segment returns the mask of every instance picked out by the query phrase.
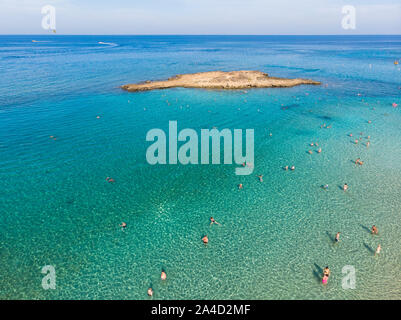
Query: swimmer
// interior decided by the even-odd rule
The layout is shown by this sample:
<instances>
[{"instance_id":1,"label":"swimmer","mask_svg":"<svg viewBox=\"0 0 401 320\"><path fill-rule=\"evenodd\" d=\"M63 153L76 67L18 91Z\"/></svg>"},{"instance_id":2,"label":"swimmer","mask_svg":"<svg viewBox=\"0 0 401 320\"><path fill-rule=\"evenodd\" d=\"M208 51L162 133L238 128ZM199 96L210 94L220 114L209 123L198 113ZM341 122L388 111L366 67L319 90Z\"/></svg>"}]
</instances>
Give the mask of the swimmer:
<instances>
[{"instance_id":1,"label":"swimmer","mask_svg":"<svg viewBox=\"0 0 401 320\"><path fill-rule=\"evenodd\" d=\"M343 186L343 190L346 191L348 190L348 185L346 182Z\"/></svg>"},{"instance_id":2,"label":"swimmer","mask_svg":"<svg viewBox=\"0 0 401 320\"><path fill-rule=\"evenodd\" d=\"M128 225L124 222L122 222L119 226L121 227L123 231L124 231L124 230L127 226Z\"/></svg>"},{"instance_id":3,"label":"swimmer","mask_svg":"<svg viewBox=\"0 0 401 320\"><path fill-rule=\"evenodd\" d=\"M377 254L380 254L381 249L381 245L379 244L375 252L375 256Z\"/></svg>"},{"instance_id":4,"label":"swimmer","mask_svg":"<svg viewBox=\"0 0 401 320\"><path fill-rule=\"evenodd\" d=\"M321 153L322 151L322 149L320 147L317 152L317 153Z\"/></svg>"},{"instance_id":5,"label":"swimmer","mask_svg":"<svg viewBox=\"0 0 401 320\"><path fill-rule=\"evenodd\" d=\"M243 189L243 184L239 184L238 187L238 189Z\"/></svg>"},{"instance_id":6,"label":"swimmer","mask_svg":"<svg viewBox=\"0 0 401 320\"><path fill-rule=\"evenodd\" d=\"M206 234L202 239L203 243L206 244L208 243L208 238Z\"/></svg>"},{"instance_id":7,"label":"swimmer","mask_svg":"<svg viewBox=\"0 0 401 320\"><path fill-rule=\"evenodd\" d=\"M162 271L161 274L161 280L164 280L162 281L166 280L167 276L165 271Z\"/></svg>"},{"instance_id":8,"label":"swimmer","mask_svg":"<svg viewBox=\"0 0 401 320\"><path fill-rule=\"evenodd\" d=\"M392 106L395 108L398 106L397 103L392 103Z\"/></svg>"},{"instance_id":9,"label":"swimmer","mask_svg":"<svg viewBox=\"0 0 401 320\"><path fill-rule=\"evenodd\" d=\"M314 153L310 150L307 152L310 154Z\"/></svg>"},{"instance_id":10,"label":"swimmer","mask_svg":"<svg viewBox=\"0 0 401 320\"><path fill-rule=\"evenodd\" d=\"M107 177L106 180L107 181L110 183L114 183L115 181L113 178L109 177Z\"/></svg>"},{"instance_id":11,"label":"swimmer","mask_svg":"<svg viewBox=\"0 0 401 320\"><path fill-rule=\"evenodd\" d=\"M335 242L339 242L340 234L340 232L337 232L335 239Z\"/></svg>"},{"instance_id":12,"label":"swimmer","mask_svg":"<svg viewBox=\"0 0 401 320\"><path fill-rule=\"evenodd\" d=\"M100 116L95 117L98 119L100 119Z\"/></svg>"},{"instance_id":13,"label":"swimmer","mask_svg":"<svg viewBox=\"0 0 401 320\"><path fill-rule=\"evenodd\" d=\"M288 165L283 168L283 169L287 171L289 167Z\"/></svg>"},{"instance_id":14,"label":"swimmer","mask_svg":"<svg viewBox=\"0 0 401 320\"><path fill-rule=\"evenodd\" d=\"M355 139L354 143L357 144L359 143L359 140L357 139Z\"/></svg>"},{"instance_id":15,"label":"swimmer","mask_svg":"<svg viewBox=\"0 0 401 320\"><path fill-rule=\"evenodd\" d=\"M314 143L311 143L310 146L314 146Z\"/></svg>"},{"instance_id":16,"label":"swimmer","mask_svg":"<svg viewBox=\"0 0 401 320\"><path fill-rule=\"evenodd\" d=\"M293 172L295 170L295 166L291 166L292 167L290 168Z\"/></svg>"},{"instance_id":17,"label":"swimmer","mask_svg":"<svg viewBox=\"0 0 401 320\"><path fill-rule=\"evenodd\" d=\"M256 177L258 177L260 182L263 182L263 175L259 175Z\"/></svg>"},{"instance_id":18,"label":"swimmer","mask_svg":"<svg viewBox=\"0 0 401 320\"><path fill-rule=\"evenodd\" d=\"M148 296L151 296L149 297L153 296L153 290L150 286L150 288L148 288L147 292Z\"/></svg>"},{"instance_id":19,"label":"swimmer","mask_svg":"<svg viewBox=\"0 0 401 320\"><path fill-rule=\"evenodd\" d=\"M369 140L366 144L366 147L369 148L370 144Z\"/></svg>"},{"instance_id":20,"label":"swimmer","mask_svg":"<svg viewBox=\"0 0 401 320\"><path fill-rule=\"evenodd\" d=\"M370 124L373 122L370 120L367 122Z\"/></svg>"},{"instance_id":21,"label":"swimmer","mask_svg":"<svg viewBox=\"0 0 401 320\"><path fill-rule=\"evenodd\" d=\"M324 275L328 277L330 276L330 270L328 266L326 266L323 271L323 275Z\"/></svg>"},{"instance_id":22,"label":"swimmer","mask_svg":"<svg viewBox=\"0 0 401 320\"><path fill-rule=\"evenodd\" d=\"M354 135L351 133L348 135L351 137Z\"/></svg>"},{"instance_id":23,"label":"swimmer","mask_svg":"<svg viewBox=\"0 0 401 320\"><path fill-rule=\"evenodd\" d=\"M325 190L328 190L329 186L328 184L324 185L321 187Z\"/></svg>"},{"instance_id":24,"label":"swimmer","mask_svg":"<svg viewBox=\"0 0 401 320\"><path fill-rule=\"evenodd\" d=\"M374 225L373 225L371 230L372 234L376 234L377 235L378 234L378 230L376 226Z\"/></svg>"},{"instance_id":25,"label":"swimmer","mask_svg":"<svg viewBox=\"0 0 401 320\"><path fill-rule=\"evenodd\" d=\"M220 225L220 223L218 223L212 216L210 219L211 222L210 225L215 224Z\"/></svg>"}]
</instances>

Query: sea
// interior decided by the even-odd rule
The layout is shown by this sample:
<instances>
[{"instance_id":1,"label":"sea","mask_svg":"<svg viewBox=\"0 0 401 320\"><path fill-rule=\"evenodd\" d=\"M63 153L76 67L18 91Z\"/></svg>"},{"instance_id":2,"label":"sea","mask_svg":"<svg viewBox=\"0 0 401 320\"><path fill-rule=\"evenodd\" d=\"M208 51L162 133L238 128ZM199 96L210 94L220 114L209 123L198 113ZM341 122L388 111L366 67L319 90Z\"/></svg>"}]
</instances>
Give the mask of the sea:
<instances>
[{"instance_id":1,"label":"sea","mask_svg":"<svg viewBox=\"0 0 401 320\"><path fill-rule=\"evenodd\" d=\"M401 36L133 36L1 35L0 44L0 299L210 299L271 300L294 299L401 299L401 293L401 80ZM249 175L235 175L236 164L149 164L145 155L152 142L146 141L146 135L152 128L168 132L169 121L177 121L178 129L254 129L254 171ZM260 70L274 77L304 78L320 81L322 85L304 85L295 87L236 90L214 90L179 88L141 92L126 92L119 87L124 84L166 79L177 74L214 71ZM322 285L322 271L327 265L332 272L327 285ZM378 235L370 234L372 225L378 226ZM200 240L206 235L210 238L207 246ZM149 287L154 289L153 298L146 295ZM166 281L159 278L163 269L167 275ZM210 225L210 216L220 224ZM295 170L283 170L285 166L295 166ZM333 240L340 231L340 242ZM359 157L364 165L354 164ZM379 243L383 249L375 255ZM350 188L342 191L345 182Z\"/></svg>"}]
</instances>

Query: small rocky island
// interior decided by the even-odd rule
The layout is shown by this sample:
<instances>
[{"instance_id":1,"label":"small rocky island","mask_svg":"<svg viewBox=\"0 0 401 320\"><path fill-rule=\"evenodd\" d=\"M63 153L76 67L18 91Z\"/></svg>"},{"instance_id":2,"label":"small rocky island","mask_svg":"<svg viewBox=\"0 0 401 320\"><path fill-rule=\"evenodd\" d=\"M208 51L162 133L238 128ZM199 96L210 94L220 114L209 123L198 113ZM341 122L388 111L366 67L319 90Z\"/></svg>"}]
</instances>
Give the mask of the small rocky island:
<instances>
[{"instance_id":1,"label":"small rocky island","mask_svg":"<svg viewBox=\"0 0 401 320\"><path fill-rule=\"evenodd\" d=\"M132 92L172 88L176 87L191 88L218 89L236 89L259 88L282 87L292 87L297 85L308 84L317 85L321 84L320 82L307 79L298 78L294 79L271 77L266 73L258 71L245 71L232 71L228 72L220 71L216 71L188 74L184 74L175 76L163 81L148 81L136 84L129 84L121 86L122 89Z\"/></svg>"}]
</instances>

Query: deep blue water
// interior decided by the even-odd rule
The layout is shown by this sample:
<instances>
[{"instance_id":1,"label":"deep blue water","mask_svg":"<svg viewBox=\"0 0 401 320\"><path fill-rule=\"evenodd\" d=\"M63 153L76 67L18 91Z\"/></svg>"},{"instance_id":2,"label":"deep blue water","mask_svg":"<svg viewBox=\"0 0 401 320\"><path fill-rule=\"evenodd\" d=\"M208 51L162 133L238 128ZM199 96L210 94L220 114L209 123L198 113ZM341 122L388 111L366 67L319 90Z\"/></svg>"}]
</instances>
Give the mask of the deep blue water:
<instances>
[{"instance_id":1,"label":"deep blue water","mask_svg":"<svg viewBox=\"0 0 401 320\"><path fill-rule=\"evenodd\" d=\"M0 177L2 184L0 195L0 298L56 299L105 298L147 299L146 290L152 285L157 299L292 299L401 298L401 281L393 270L399 270L401 259L399 222L401 215L401 107L393 108L392 103L401 104L401 70L393 61L401 59L401 36L33 36L0 36ZM255 128L255 174L245 177L234 176L234 165L207 166L183 165L150 166L146 161L146 133L153 128L167 129L169 120L177 120L179 128ZM176 74L216 70L242 70L260 70L277 77L302 77L321 81L323 85L234 91L175 89L138 93L127 93L118 87L123 84L165 78ZM56 266L57 289L45 291L41 286L41 268L48 264ZM345 290L341 287L342 267L353 264L357 272L357 289ZM318 269L329 264L333 275L325 288L321 284ZM379 237L371 236L367 231L375 223L380 229ZM331 240L337 231L342 231L342 241L336 246ZM318 141L323 151L318 155L308 144ZM366 163L360 169L350 162L360 156ZM371 254L380 242L384 249L380 257ZM159 277L162 269L166 270L169 279L162 284ZM200 241L202 234L208 234L210 241L206 248ZM295 172L284 172L282 166L296 164ZM214 216L221 226L209 226L209 216ZM351 187L346 194L338 188L346 181ZM122 220L129 224L124 233L119 226ZM264 174L264 183L259 183L256 174ZM108 175L117 181L113 184L105 182ZM330 187L326 193L319 186L327 183ZM244 183L244 190L237 191L237 183ZM363 139L356 145L352 142L359 136ZM368 134L372 145L366 147ZM322 129L324 123L333 128Z\"/></svg>"}]
</instances>

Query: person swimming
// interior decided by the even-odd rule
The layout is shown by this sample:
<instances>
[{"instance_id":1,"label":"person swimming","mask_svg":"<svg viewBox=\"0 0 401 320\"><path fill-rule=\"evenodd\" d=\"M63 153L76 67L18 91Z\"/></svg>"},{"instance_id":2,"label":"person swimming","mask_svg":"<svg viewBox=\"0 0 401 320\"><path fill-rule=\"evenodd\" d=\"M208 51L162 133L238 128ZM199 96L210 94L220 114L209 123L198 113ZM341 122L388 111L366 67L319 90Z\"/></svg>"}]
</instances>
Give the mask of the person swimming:
<instances>
[{"instance_id":1,"label":"person swimming","mask_svg":"<svg viewBox=\"0 0 401 320\"><path fill-rule=\"evenodd\" d=\"M147 292L148 296L151 296L149 297L153 296L153 290L150 286L150 288L148 288Z\"/></svg>"},{"instance_id":2,"label":"person swimming","mask_svg":"<svg viewBox=\"0 0 401 320\"><path fill-rule=\"evenodd\" d=\"M371 230L372 234L376 234L377 236L378 232L378 228L374 225L373 225Z\"/></svg>"},{"instance_id":3,"label":"person swimming","mask_svg":"<svg viewBox=\"0 0 401 320\"><path fill-rule=\"evenodd\" d=\"M161 280L164 280L162 281L166 280L167 276L165 271L163 270L161 273Z\"/></svg>"},{"instance_id":4,"label":"person swimming","mask_svg":"<svg viewBox=\"0 0 401 320\"><path fill-rule=\"evenodd\" d=\"M337 232L335 239L335 242L339 242L340 234L340 232Z\"/></svg>"},{"instance_id":5,"label":"person swimming","mask_svg":"<svg viewBox=\"0 0 401 320\"><path fill-rule=\"evenodd\" d=\"M283 168L283 169L287 171L289 167L288 165Z\"/></svg>"},{"instance_id":6,"label":"person swimming","mask_svg":"<svg viewBox=\"0 0 401 320\"><path fill-rule=\"evenodd\" d=\"M215 224L220 225L220 223L218 223L212 216L210 219L211 222L210 225Z\"/></svg>"},{"instance_id":7,"label":"person swimming","mask_svg":"<svg viewBox=\"0 0 401 320\"><path fill-rule=\"evenodd\" d=\"M106 180L107 181L110 183L114 183L115 181L113 178L109 177L107 177Z\"/></svg>"},{"instance_id":8,"label":"person swimming","mask_svg":"<svg viewBox=\"0 0 401 320\"><path fill-rule=\"evenodd\" d=\"M326 184L322 186L322 189L327 190L328 190L329 186L330 185Z\"/></svg>"},{"instance_id":9,"label":"person swimming","mask_svg":"<svg viewBox=\"0 0 401 320\"><path fill-rule=\"evenodd\" d=\"M343 190L346 191L348 190L348 185L346 182L343 186Z\"/></svg>"},{"instance_id":10,"label":"person swimming","mask_svg":"<svg viewBox=\"0 0 401 320\"><path fill-rule=\"evenodd\" d=\"M243 189L243 184L240 183L238 186L238 189Z\"/></svg>"},{"instance_id":11,"label":"person swimming","mask_svg":"<svg viewBox=\"0 0 401 320\"><path fill-rule=\"evenodd\" d=\"M259 175L256 177L258 177L260 182L263 182L263 175Z\"/></svg>"},{"instance_id":12,"label":"person swimming","mask_svg":"<svg viewBox=\"0 0 401 320\"><path fill-rule=\"evenodd\" d=\"M330 270L328 266L326 266L323 270L323 275L329 277L330 275Z\"/></svg>"},{"instance_id":13,"label":"person swimming","mask_svg":"<svg viewBox=\"0 0 401 320\"><path fill-rule=\"evenodd\" d=\"M206 244L207 244L209 240L208 239L207 235L205 235L202 239L203 243Z\"/></svg>"},{"instance_id":14,"label":"person swimming","mask_svg":"<svg viewBox=\"0 0 401 320\"><path fill-rule=\"evenodd\" d=\"M380 254L381 249L381 245L379 244L375 252L375 256L377 254Z\"/></svg>"},{"instance_id":15,"label":"person swimming","mask_svg":"<svg viewBox=\"0 0 401 320\"><path fill-rule=\"evenodd\" d=\"M292 167L290 168L293 172L295 170L295 166L291 166Z\"/></svg>"},{"instance_id":16,"label":"person swimming","mask_svg":"<svg viewBox=\"0 0 401 320\"><path fill-rule=\"evenodd\" d=\"M119 226L121 227L123 231L124 231L124 230L127 226L128 225L124 222L122 222Z\"/></svg>"}]
</instances>

